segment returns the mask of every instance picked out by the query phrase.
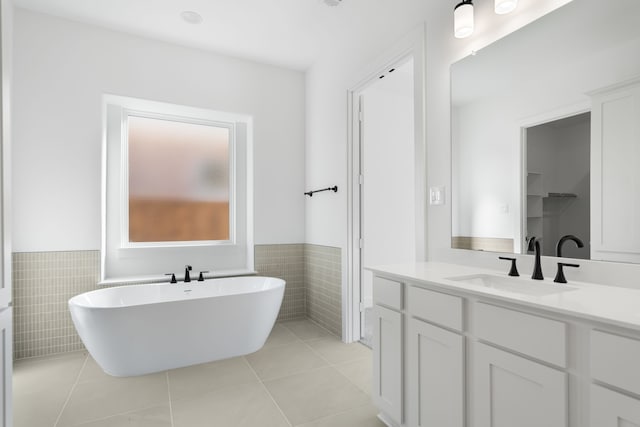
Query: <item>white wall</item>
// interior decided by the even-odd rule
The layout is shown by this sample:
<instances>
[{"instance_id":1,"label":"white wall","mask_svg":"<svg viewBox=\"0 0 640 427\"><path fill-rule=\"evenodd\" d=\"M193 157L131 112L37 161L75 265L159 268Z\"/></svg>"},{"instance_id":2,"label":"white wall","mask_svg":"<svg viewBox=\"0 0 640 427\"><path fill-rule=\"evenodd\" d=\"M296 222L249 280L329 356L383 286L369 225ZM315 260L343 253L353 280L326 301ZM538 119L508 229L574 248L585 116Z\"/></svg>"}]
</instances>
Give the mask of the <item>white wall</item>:
<instances>
[{"instance_id":1,"label":"white wall","mask_svg":"<svg viewBox=\"0 0 640 427\"><path fill-rule=\"evenodd\" d=\"M450 110L449 67L455 61L513 31L564 4L570 0L540 0L521 4L514 13L504 16L494 15L491 2L477 2L476 7L476 33L468 39L458 40L453 37L453 4L446 2L426 2L422 0L412 0L399 4L390 2L387 10L380 10L381 24L370 33L360 33L352 39L347 39L319 61L307 72L306 167L307 187L337 184L345 189L347 178L347 90L358 82L375 62L395 43L419 24L426 21L426 100L427 186L445 186L449 195L451 178L450 157ZM305 237L307 243L335 246L343 249L343 272L347 267L347 191L341 191L336 196L307 200L306 208ZM451 206L449 201L443 206L428 207L428 251L433 259L439 253L451 251Z\"/></svg>"},{"instance_id":2,"label":"white wall","mask_svg":"<svg viewBox=\"0 0 640 427\"><path fill-rule=\"evenodd\" d=\"M107 93L252 115L254 119L254 184L255 244L304 242L304 140L305 86L303 73L213 54L115 32L23 10L18 8L15 15L14 158L13 186L14 190L14 252L100 249L101 187L101 94Z\"/></svg>"},{"instance_id":3,"label":"white wall","mask_svg":"<svg viewBox=\"0 0 640 427\"><path fill-rule=\"evenodd\" d=\"M452 192L451 196L453 213L452 236L463 236L514 239L519 230L513 227L519 222L519 188L518 184L519 164L512 161L518 157L518 144L512 143L512 134L503 125L507 119L499 106L473 103L462 108L454 108L452 126ZM456 126L457 122L464 126Z\"/></svg>"},{"instance_id":4,"label":"white wall","mask_svg":"<svg viewBox=\"0 0 640 427\"><path fill-rule=\"evenodd\" d=\"M11 217L12 195L11 189L12 129L11 123L12 109L12 87L13 75L12 71L13 57L13 36L14 4L9 0L0 0L0 147L0 163L2 170L0 174L0 187L1 191L0 210L0 269L0 310L6 307L12 299L12 240ZM5 414L0 414L0 422L7 419ZM0 395L6 396L1 389Z\"/></svg>"}]
</instances>

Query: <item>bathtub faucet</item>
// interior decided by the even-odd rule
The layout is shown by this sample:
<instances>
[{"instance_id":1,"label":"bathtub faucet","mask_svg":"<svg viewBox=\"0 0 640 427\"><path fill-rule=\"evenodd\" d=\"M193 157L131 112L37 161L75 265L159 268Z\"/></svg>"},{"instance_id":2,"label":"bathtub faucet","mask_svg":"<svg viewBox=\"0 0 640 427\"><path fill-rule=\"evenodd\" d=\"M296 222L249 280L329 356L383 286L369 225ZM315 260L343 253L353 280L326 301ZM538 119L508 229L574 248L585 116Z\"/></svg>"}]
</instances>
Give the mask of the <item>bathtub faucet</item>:
<instances>
[{"instance_id":1,"label":"bathtub faucet","mask_svg":"<svg viewBox=\"0 0 640 427\"><path fill-rule=\"evenodd\" d=\"M190 274L191 269L192 271L192 266L190 265L185 265L185 269L184 282L186 283L191 281Z\"/></svg>"}]
</instances>

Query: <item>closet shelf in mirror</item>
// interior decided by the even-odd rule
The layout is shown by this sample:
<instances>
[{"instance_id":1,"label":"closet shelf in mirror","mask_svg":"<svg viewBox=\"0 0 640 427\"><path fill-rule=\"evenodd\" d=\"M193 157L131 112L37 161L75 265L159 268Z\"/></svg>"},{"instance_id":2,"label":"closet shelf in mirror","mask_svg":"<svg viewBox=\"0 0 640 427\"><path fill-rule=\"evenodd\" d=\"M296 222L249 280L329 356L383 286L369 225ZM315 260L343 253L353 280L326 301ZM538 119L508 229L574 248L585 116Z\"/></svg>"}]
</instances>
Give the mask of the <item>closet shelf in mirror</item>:
<instances>
[{"instance_id":1,"label":"closet shelf in mirror","mask_svg":"<svg viewBox=\"0 0 640 427\"><path fill-rule=\"evenodd\" d=\"M573 193L560 193L550 192L543 198L577 198L577 195Z\"/></svg>"}]
</instances>

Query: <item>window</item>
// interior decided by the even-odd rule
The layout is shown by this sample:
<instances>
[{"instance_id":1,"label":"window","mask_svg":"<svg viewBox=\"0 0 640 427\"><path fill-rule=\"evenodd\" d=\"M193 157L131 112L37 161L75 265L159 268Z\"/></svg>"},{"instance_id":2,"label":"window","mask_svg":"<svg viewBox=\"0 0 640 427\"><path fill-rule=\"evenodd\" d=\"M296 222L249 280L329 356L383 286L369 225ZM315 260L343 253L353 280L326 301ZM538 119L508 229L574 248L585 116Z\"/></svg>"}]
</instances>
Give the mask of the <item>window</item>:
<instances>
[{"instance_id":1,"label":"window","mask_svg":"<svg viewBox=\"0 0 640 427\"><path fill-rule=\"evenodd\" d=\"M151 118L129 114L127 120L128 166L128 240L130 244L141 243L207 241L230 241L230 173L232 169L229 153L232 136L232 127L221 124L190 123L161 118Z\"/></svg>"},{"instance_id":2,"label":"window","mask_svg":"<svg viewBox=\"0 0 640 427\"><path fill-rule=\"evenodd\" d=\"M145 280L139 276L159 277L168 272L180 273L186 264L193 265L195 270L238 270L244 272L253 270L252 218L249 212L251 189L249 184L251 119L245 116L142 100L104 95L105 125L104 139L102 281Z\"/></svg>"}]
</instances>

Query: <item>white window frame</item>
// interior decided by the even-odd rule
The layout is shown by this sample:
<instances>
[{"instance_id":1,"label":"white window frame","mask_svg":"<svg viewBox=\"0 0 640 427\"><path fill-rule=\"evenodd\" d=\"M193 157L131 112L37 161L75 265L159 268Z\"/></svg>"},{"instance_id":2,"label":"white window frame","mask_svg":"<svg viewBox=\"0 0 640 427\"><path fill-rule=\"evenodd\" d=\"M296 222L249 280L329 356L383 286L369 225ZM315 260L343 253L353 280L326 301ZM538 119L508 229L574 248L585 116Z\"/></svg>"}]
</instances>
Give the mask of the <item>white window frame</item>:
<instances>
[{"instance_id":1,"label":"white window frame","mask_svg":"<svg viewBox=\"0 0 640 427\"><path fill-rule=\"evenodd\" d=\"M236 123L232 122L206 120L147 111L141 111L130 109L122 109L123 123L121 161L121 178L123 185L120 204L121 208L121 248L133 248L152 247L222 245L236 244L236 234L235 230L236 222L235 215L236 211L235 202L236 196L235 192L236 188L235 178L236 172L235 159L236 155L235 150L236 145L235 136ZM152 242L130 242L129 237L129 188L127 184L129 180L129 161L128 120L130 116L154 119L225 128L229 131L229 230L229 240L170 241Z\"/></svg>"},{"instance_id":2,"label":"white window frame","mask_svg":"<svg viewBox=\"0 0 640 427\"><path fill-rule=\"evenodd\" d=\"M211 275L245 274L254 272L253 256L252 173L252 120L250 116L112 95L103 95L103 153L101 284L119 282L148 282L165 280L164 273L175 273L180 278L185 265L189 264L197 271L211 270ZM128 189L128 120L130 116L159 119L229 128L230 196L229 204L230 232L229 240L172 242L129 242Z\"/></svg>"}]
</instances>

